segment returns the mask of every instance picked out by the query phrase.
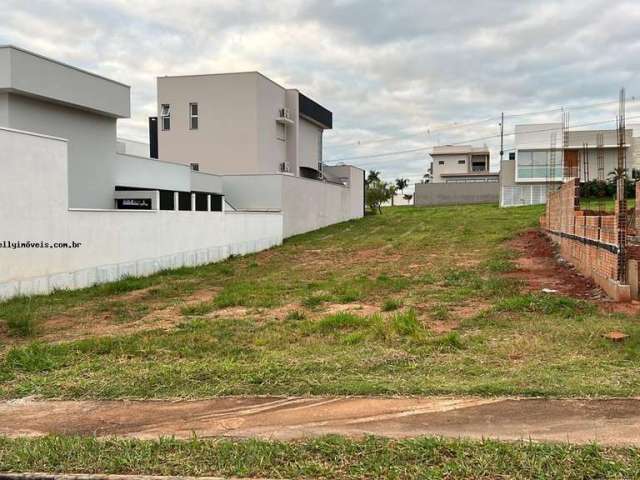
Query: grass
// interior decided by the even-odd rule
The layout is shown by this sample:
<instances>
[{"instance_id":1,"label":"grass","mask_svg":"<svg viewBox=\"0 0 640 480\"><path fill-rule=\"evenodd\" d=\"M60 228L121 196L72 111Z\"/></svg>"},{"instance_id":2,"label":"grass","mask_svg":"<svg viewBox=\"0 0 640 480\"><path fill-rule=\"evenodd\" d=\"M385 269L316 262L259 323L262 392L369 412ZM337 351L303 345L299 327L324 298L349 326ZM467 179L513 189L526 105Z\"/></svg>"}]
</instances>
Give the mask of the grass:
<instances>
[{"instance_id":1,"label":"grass","mask_svg":"<svg viewBox=\"0 0 640 480\"><path fill-rule=\"evenodd\" d=\"M381 478L392 479L486 479L501 478L536 479L546 478L563 479L628 479L640 477L640 451L632 448L606 448L593 445L575 446L565 444L507 443L492 441L470 441L423 438L396 441L373 437L356 440L332 437L297 442L212 440L196 439L185 441L166 439L151 441L51 436L42 438L0 439L0 471L38 471L68 473L93 473L198 476L341 479Z\"/></svg>"},{"instance_id":2,"label":"grass","mask_svg":"<svg viewBox=\"0 0 640 480\"><path fill-rule=\"evenodd\" d=\"M281 247L203 267L180 269L141 279L131 279L79 291L12 300L0 304L0 316L13 338L0 346L0 399L37 395L48 398L201 398L222 395L302 395L307 394L384 395L451 394L455 395L640 396L640 325L632 315L604 313L589 303L561 296L522 292L522 284L504 276L516 259L504 242L536 223L541 207L502 209L487 205L456 207L386 209L383 214L345 223L289 239ZM63 342L43 342L49 320L63 314L88 326L96 322L129 323L167 306L176 308L175 327L110 335L88 334L85 339ZM212 318L211 311L232 306L245 307L249 316ZM334 313L328 307L346 303L361 304L369 310ZM618 329L630 335L626 342L612 344L601 335ZM203 290L217 294L210 301L195 303L187 300ZM24 317L37 327L21 338L17 325ZM287 312L276 319L270 310L283 307Z\"/></svg>"}]
</instances>

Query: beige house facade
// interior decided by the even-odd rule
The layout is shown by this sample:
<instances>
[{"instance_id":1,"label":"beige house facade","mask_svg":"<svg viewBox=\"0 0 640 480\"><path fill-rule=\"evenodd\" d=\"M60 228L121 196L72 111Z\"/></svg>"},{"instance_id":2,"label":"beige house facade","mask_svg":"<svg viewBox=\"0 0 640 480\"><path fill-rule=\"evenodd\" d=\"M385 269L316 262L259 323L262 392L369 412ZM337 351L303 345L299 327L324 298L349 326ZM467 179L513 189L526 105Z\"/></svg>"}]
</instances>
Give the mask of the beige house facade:
<instances>
[{"instance_id":1,"label":"beige house facade","mask_svg":"<svg viewBox=\"0 0 640 480\"><path fill-rule=\"evenodd\" d=\"M332 113L297 90L284 88L258 72L243 72L203 75L161 77L157 79L158 110L157 159L194 164L200 169L217 174L266 174L283 173L315 179L322 177L322 139L324 129L332 129Z\"/></svg>"}]
</instances>

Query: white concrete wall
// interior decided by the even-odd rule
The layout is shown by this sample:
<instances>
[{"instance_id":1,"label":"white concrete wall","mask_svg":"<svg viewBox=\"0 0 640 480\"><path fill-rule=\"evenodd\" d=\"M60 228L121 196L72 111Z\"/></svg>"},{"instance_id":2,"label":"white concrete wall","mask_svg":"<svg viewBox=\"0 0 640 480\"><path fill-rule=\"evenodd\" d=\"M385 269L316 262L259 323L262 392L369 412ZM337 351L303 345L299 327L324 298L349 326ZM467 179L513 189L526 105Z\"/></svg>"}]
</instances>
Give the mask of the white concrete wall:
<instances>
[{"instance_id":1,"label":"white concrete wall","mask_svg":"<svg viewBox=\"0 0 640 480\"><path fill-rule=\"evenodd\" d=\"M67 209L67 141L23 132L0 129L0 235L2 241L63 242L75 241L82 244L80 248L71 249L38 248L22 249L0 248L0 298L45 293L61 288L80 288L129 276L148 275L163 269L197 265L220 260L232 254L244 254L277 245L282 242L283 218L280 213L240 213L149 211L96 211Z\"/></svg>"},{"instance_id":2,"label":"white concrete wall","mask_svg":"<svg viewBox=\"0 0 640 480\"><path fill-rule=\"evenodd\" d=\"M148 143L133 140L121 138L117 138L117 153L118 153L148 158L150 157L150 144Z\"/></svg>"},{"instance_id":3,"label":"white concrete wall","mask_svg":"<svg viewBox=\"0 0 640 480\"><path fill-rule=\"evenodd\" d=\"M264 174L262 175L228 175L222 176L223 186L226 201L236 209L247 210L282 210L282 187L283 189L282 178L285 175L277 174Z\"/></svg>"},{"instance_id":4,"label":"white concrete wall","mask_svg":"<svg viewBox=\"0 0 640 480\"><path fill-rule=\"evenodd\" d=\"M0 93L0 126L8 126L8 115L9 103L8 93Z\"/></svg>"},{"instance_id":5,"label":"white concrete wall","mask_svg":"<svg viewBox=\"0 0 640 480\"><path fill-rule=\"evenodd\" d=\"M203 172L191 171L191 191L200 192L214 193L223 194L223 184L222 179L223 177L216 175Z\"/></svg>"},{"instance_id":6,"label":"white concrete wall","mask_svg":"<svg viewBox=\"0 0 640 480\"><path fill-rule=\"evenodd\" d=\"M352 213L351 189L347 187L300 177L283 176L282 205L284 220L283 229L285 238L334 224L363 216L362 208L358 214Z\"/></svg>"},{"instance_id":7,"label":"white concrete wall","mask_svg":"<svg viewBox=\"0 0 640 480\"><path fill-rule=\"evenodd\" d=\"M71 207L84 208L110 208L112 204L115 172L113 158L116 151L116 119L111 117L17 94L9 94L9 115L8 122L0 123L0 126L68 139L69 169L69 201Z\"/></svg>"},{"instance_id":8,"label":"white concrete wall","mask_svg":"<svg viewBox=\"0 0 640 480\"><path fill-rule=\"evenodd\" d=\"M562 123L547 123L545 124L529 124L515 125L515 145L517 149L550 149L551 139L555 133L556 147L560 149L563 145Z\"/></svg>"},{"instance_id":9,"label":"white concrete wall","mask_svg":"<svg viewBox=\"0 0 640 480\"><path fill-rule=\"evenodd\" d=\"M298 139L299 145L299 152L298 167L308 167L317 170L318 168L318 164L322 158L320 154L320 151L322 139L322 129L319 127L303 118L299 118L299 135Z\"/></svg>"},{"instance_id":10,"label":"white concrete wall","mask_svg":"<svg viewBox=\"0 0 640 480\"><path fill-rule=\"evenodd\" d=\"M321 228L336 223L362 217L364 213L363 186L363 171L355 167L344 166L345 174L349 179L350 187L283 174L223 176L225 199L234 207L239 209L282 210L283 218L283 237L287 237Z\"/></svg>"},{"instance_id":11,"label":"white concrete wall","mask_svg":"<svg viewBox=\"0 0 640 480\"><path fill-rule=\"evenodd\" d=\"M187 165L162 161L153 159L129 155L117 154L114 160L115 164L114 185L129 187L149 188L156 189L173 190L187 192L191 191L191 168ZM113 197L113 190L110 195Z\"/></svg>"}]
</instances>

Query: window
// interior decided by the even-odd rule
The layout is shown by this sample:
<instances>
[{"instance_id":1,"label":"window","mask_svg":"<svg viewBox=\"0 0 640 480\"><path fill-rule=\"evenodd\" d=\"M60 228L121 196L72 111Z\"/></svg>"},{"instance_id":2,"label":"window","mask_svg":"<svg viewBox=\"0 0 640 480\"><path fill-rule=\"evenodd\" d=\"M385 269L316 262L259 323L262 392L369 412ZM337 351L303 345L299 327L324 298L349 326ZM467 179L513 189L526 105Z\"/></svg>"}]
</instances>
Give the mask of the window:
<instances>
[{"instance_id":1,"label":"window","mask_svg":"<svg viewBox=\"0 0 640 480\"><path fill-rule=\"evenodd\" d=\"M511 160L515 160L515 152L510 152L509 155L508 159L511 161Z\"/></svg>"},{"instance_id":2,"label":"window","mask_svg":"<svg viewBox=\"0 0 640 480\"><path fill-rule=\"evenodd\" d=\"M197 130L198 128L199 112L198 107L198 103L190 103L189 105L190 121L190 129L193 130Z\"/></svg>"},{"instance_id":3,"label":"window","mask_svg":"<svg viewBox=\"0 0 640 480\"><path fill-rule=\"evenodd\" d=\"M168 104L162 104L161 109L161 122L162 130L166 131L170 130L171 118L170 105Z\"/></svg>"},{"instance_id":4,"label":"window","mask_svg":"<svg viewBox=\"0 0 640 480\"><path fill-rule=\"evenodd\" d=\"M458 164L461 164L463 165L467 162L464 160L458 160Z\"/></svg>"},{"instance_id":5,"label":"window","mask_svg":"<svg viewBox=\"0 0 640 480\"><path fill-rule=\"evenodd\" d=\"M446 163L442 160L441 160L437 163L440 165L444 165Z\"/></svg>"},{"instance_id":6,"label":"window","mask_svg":"<svg viewBox=\"0 0 640 480\"><path fill-rule=\"evenodd\" d=\"M191 163L190 166L192 171L199 171L199 163Z\"/></svg>"},{"instance_id":7,"label":"window","mask_svg":"<svg viewBox=\"0 0 640 480\"><path fill-rule=\"evenodd\" d=\"M517 162L517 177L520 179L531 179L562 178L562 160L556 157L554 168L551 167L551 152L544 150L538 151L518 151Z\"/></svg>"}]
</instances>

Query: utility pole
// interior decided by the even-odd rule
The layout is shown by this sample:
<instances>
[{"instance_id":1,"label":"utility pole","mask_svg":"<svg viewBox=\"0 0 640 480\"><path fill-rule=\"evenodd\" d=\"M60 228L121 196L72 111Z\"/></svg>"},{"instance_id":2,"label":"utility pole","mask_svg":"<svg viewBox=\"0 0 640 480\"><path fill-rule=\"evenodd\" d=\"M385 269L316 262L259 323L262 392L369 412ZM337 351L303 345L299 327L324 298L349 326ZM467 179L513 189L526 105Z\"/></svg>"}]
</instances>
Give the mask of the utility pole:
<instances>
[{"instance_id":1,"label":"utility pole","mask_svg":"<svg viewBox=\"0 0 640 480\"><path fill-rule=\"evenodd\" d=\"M504 151L503 148L503 142L504 122L504 112L501 113L500 132L500 160L502 166L502 164Z\"/></svg>"}]
</instances>

